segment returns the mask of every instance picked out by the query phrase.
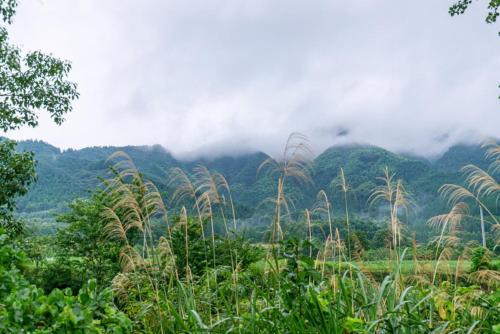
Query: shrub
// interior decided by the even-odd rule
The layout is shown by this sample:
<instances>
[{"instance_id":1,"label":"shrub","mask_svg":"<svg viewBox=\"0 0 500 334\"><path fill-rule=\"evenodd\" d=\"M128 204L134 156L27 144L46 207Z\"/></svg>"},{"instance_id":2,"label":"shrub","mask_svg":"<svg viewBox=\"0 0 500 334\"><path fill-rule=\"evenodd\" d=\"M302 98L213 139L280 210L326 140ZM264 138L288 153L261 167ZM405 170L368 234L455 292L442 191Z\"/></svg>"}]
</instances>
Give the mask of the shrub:
<instances>
[{"instance_id":1,"label":"shrub","mask_svg":"<svg viewBox=\"0 0 500 334\"><path fill-rule=\"evenodd\" d=\"M82 288L77 296L73 296L70 289L61 290L55 289L49 294L45 294L43 290L29 283L20 271L26 267L26 258L24 254L13 246L7 244L8 240L0 230L0 298L2 305L0 309L0 333L126 333L132 333L131 321L122 312L118 311L112 302L111 290L107 289L98 292L96 281L91 280Z\"/></svg>"}]
</instances>

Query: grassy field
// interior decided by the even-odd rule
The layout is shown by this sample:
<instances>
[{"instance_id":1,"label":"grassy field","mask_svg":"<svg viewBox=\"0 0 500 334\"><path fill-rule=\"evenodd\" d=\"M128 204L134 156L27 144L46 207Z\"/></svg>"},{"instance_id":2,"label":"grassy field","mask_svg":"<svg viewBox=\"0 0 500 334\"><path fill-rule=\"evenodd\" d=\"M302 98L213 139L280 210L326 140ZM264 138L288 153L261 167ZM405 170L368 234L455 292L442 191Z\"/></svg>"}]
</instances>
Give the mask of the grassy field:
<instances>
[{"instance_id":1,"label":"grassy field","mask_svg":"<svg viewBox=\"0 0 500 334\"><path fill-rule=\"evenodd\" d=\"M438 262L433 260L420 260L416 262L413 260L405 260L401 262L401 273L404 275L425 274L432 275L438 264L437 271L438 274L446 274L453 275L457 274L461 276L469 272L472 263L468 260L456 260L442 261ZM381 260L377 261L355 261L353 265L357 267L363 272L378 275L385 275L394 271L394 263L389 260ZM251 265L251 269L260 273L264 272L266 265L266 260L261 260ZM330 261L325 264L326 266L334 269L338 269L338 262ZM341 262L340 265L342 271L348 269L348 262ZM286 265L286 260L283 259L279 261L280 267ZM495 265L500 265L500 259L492 262ZM316 262L317 267L321 267L321 262Z\"/></svg>"}]
</instances>

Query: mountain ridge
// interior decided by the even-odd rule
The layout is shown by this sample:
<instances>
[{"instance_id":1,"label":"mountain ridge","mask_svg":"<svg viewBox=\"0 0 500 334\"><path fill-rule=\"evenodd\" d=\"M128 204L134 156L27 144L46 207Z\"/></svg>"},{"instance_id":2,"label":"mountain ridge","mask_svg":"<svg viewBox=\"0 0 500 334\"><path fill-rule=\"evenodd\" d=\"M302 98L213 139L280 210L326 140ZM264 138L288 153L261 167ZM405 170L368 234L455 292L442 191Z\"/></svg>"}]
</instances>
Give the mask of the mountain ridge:
<instances>
[{"instance_id":1,"label":"mountain ridge","mask_svg":"<svg viewBox=\"0 0 500 334\"><path fill-rule=\"evenodd\" d=\"M18 141L18 150L28 150L33 151L38 162L37 167L38 179L26 196L18 200L18 213L27 217L49 219L59 212L63 212L69 203L76 198L87 196L99 186L99 177L105 177L107 170L107 157L117 151L124 151L131 157L140 171L149 179L156 183L166 195L167 203L171 189L167 188L168 178L168 170L173 167L179 167L188 172L200 164L224 174L229 183L236 203L242 211L251 214L258 205L266 198L274 195L275 181L269 176L257 175L258 166L269 156L262 152L247 153L234 156L227 155L211 158L192 159L185 161L176 158L166 149L159 145L151 146L110 146L63 150L42 141ZM351 190L350 209L354 212L369 212L368 198L383 170L386 166L405 182L409 191L417 200L418 206L423 208L423 218L436 213L444 208L444 202L438 199L437 189L444 183L461 181L460 174L458 166L464 162L485 166L484 149L476 145L456 145L434 161L410 157L406 155L394 153L382 148L371 145L359 144L331 146L316 157L311 164L311 173L314 183L314 187L304 188L291 182L287 190L295 201L297 210L312 206L318 189L325 189L335 209L340 210L339 203L341 199L339 192L333 185L341 167L343 168Z\"/></svg>"}]
</instances>

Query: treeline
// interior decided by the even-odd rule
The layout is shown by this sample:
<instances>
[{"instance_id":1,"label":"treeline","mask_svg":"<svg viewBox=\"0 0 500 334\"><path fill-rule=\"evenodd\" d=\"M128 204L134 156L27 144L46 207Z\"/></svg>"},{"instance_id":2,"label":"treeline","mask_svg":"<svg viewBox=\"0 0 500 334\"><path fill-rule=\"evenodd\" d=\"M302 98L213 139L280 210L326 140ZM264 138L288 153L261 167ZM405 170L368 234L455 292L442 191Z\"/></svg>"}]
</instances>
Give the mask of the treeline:
<instances>
[{"instance_id":1,"label":"treeline","mask_svg":"<svg viewBox=\"0 0 500 334\"><path fill-rule=\"evenodd\" d=\"M343 168L350 187L349 195L349 211L368 220L378 220L383 213L378 206L370 205L368 199L370 192L377 184L377 180L386 166L405 182L414 204L409 211L418 240L427 240L424 224L428 218L441 212L447 208L446 203L436 195L438 190L443 183L461 183L460 163L467 160L485 168L484 149L477 146L458 146L453 147L438 160L432 163L424 160L394 154L379 148L363 146L334 147L325 151L311 162L312 184L304 186L291 182L286 185L287 194L294 204L292 209L294 215L298 217L302 214L302 210L313 205L318 189L324 189L333 204L332 209L336 215L344 215L342 206L343 196L338 187L338 173L341 166ZM18 199L18 212L21 217L38 218L51 228L38 229L42 232L57 229L58 224L53 224L58 213L62 213L74 199L88 197L99 184L99 179L107 176L109 164L105 159L117 149L113 147L91 148L63 152L43 142L27 141L18 143L18 150L34 150L37 161L37 181L30 189L27 195ZM272 208L264 201L273 194L274 180L258 171L259 166L268 156L262 153L213 159L204 159L188 162L178 161L160 147L129 147L121 148L130 156L145 175L157 184L169 208L176 209L176 203L171 202L173 188L168 185L168 170L173 167L179 167L189 173L198 165L202 164L225 175L234 193L234 201L238 211L239 218L257 222L259 216L272 214Z\"/></svg>"}]
</instances>

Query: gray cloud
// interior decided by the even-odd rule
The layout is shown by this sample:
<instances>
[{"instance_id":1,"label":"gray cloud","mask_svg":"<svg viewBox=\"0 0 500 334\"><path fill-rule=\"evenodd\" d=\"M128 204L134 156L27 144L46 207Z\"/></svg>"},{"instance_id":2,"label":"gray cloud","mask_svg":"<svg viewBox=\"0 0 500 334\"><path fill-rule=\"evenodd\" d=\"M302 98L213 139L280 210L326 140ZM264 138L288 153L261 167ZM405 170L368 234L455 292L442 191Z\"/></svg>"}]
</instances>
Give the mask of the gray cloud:
<instances>
[{"instance_id":1,"label":"gray cloud","mask_svg":"<svg viewBox=\"0 0 500 334\"><path fill-rule=\"evenodd\" d=\"M80 147L94 145L161 144L179 156L241 151L262 150L272 154L278 152L290 131L300 131L310 136L317 152L335 143L360 142L383 146L393 150L433 155L458 141L477 139L480 135L497 136L500 119L497 84L500 77L500 46L497 35L498 26L486 25L481 5L476 4L471 12L462 17L450 18L447 12L449 1L421 1L417 4L401 1L271 1L261 0L247 1L227 0L153 1L45 0L34 2L22 2L12 30L12 38L26 49L41 49L72 61L74 66L73 79L80 84L81 97L63 125L59 128L43 117L39 128L18 130L7 135L17 138L40 138L61 147Z\"/></svg>"}]
</instances>

